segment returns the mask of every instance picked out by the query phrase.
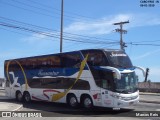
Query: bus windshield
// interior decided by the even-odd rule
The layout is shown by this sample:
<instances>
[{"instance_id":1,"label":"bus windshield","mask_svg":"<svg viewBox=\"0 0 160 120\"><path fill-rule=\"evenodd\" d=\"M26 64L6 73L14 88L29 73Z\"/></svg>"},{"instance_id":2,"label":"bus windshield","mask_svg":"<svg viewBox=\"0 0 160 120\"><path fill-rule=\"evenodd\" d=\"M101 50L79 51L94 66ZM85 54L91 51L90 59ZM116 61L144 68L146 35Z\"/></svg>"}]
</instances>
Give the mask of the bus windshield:
<instances>
[{"instance_id":1,"label":"bus windshield","mask_svg":"<svg viewBox=\"0 0 160 120\"><path fill-rule=\"evenodd\" d=\"M125 94L130 93L132 93L137 91L138 89L138 79L135 73L136 72L132 72L128 73L122 73L121 75L121 79L120 80L116 79L115 80L115 91L119 93L127 93Z\"/></svg>"},{"instance_id":2,"label":"bus windshield","mask_svg":"<svg viewBox=\"0 0 160 120\"><path fill-rule=\"evenodd\" d=\"M132 68L133 67L131 62L127 54L124 53L126 52L120 51L105 51L106 54L111 65L112 66L118 68Z\"/></svg>"}]
</instances>

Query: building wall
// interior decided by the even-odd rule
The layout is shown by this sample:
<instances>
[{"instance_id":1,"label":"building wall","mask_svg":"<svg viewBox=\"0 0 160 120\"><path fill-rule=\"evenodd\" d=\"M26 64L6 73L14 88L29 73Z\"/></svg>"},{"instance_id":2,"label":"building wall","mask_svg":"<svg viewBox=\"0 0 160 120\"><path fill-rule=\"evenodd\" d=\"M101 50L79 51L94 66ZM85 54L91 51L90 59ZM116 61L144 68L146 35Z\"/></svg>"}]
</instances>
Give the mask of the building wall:
<instances>
[{"instance_id":1,"label":"building wall","mask_svg":"<svg viewBox=\"0 0 160 120\"><path fill-rule=\"evenodd\" d=\"M153 92L160 93L160 82L139 82L139 84L138 84L140 92Z\"/></svg>"}]
</instances>

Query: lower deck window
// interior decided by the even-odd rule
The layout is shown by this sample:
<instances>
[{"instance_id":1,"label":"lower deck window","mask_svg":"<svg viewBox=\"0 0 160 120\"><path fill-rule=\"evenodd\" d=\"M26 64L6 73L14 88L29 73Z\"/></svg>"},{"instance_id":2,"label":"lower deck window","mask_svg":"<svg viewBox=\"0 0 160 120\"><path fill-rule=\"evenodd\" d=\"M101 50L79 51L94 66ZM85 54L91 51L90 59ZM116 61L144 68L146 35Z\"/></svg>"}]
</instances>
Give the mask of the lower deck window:
<instances>
[{"instance_id":1,"label":"lower deck window","mask_svg":"<svg viewBox=\"0 0 160 120\"><path fill-rule=\"evenodd\" d=\"M73 86L72 89L83 90L90 90L90 86L88 81L86 81L79 79L74 85L74 83L76 79L74 78L38 78L34 79L30 79L29 82L29 86L32 88L43 88L58 89L67 89L71 87L72 86Z\"/></svg>"}]
</instances>

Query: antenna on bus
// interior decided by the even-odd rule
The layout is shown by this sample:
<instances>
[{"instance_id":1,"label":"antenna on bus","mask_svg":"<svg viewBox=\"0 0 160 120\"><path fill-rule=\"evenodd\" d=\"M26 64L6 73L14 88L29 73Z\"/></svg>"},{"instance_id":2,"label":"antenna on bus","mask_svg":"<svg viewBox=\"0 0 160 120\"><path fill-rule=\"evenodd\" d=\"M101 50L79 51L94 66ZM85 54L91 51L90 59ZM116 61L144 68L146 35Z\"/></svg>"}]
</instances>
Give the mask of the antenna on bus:
<instances>
[{"instance_id":1,"label":"antenna on bus","mask_svg":"<svg viewBox=\"0 0 160 120\"><path fill-rule=\"evenodd\" d=\"M120 34L120 49L122 50L126 50L124 48L128 46L125 45L125 41L124 43L123 40L122 36L123 34L127 34L127 30L123 30L123 24L129 23L129 20L124 22L115 23L112 25L120 25L120 30L119 28L115 29L117 33L118 31Z\"/></svg>"}]
</instances>

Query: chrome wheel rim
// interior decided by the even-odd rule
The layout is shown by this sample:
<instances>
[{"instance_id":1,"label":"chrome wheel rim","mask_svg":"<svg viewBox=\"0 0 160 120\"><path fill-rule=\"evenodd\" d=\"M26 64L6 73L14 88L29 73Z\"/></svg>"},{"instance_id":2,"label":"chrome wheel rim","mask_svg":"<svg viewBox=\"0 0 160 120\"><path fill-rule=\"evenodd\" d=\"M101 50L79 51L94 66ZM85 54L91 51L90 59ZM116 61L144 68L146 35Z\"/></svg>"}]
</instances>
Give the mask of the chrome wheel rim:
<instances>
[{"instance_id":1,"label":"chrome wheel rim","mask_svg":"<svg viewBox=\"0 0 160 120\"><path fill-rule=\"evenodd\" d=\"M25 99L27 102L30 101L30 96L31 95L27 94L25 95Z\"/></svg>"},{"instance_id":2,"label":"chrome wheel rim","mask_svg":"<svg viewBox=\"0 0 160 120\"><path fill-rule=\"evenodd\" d=\"M91 99L90 98L86 98L84 101L84 106L87 108L91 107L92 103Z\"/></svg>"},{"instance_id":3,"label":"chrome wheel rim","mask_svg":"<svg viewBox=\"0 0 160 120\"><path fill-rule=\"evenodd\" d=\"M77 102L76 98L75 97L71 97L70 102L71 107L72 106L76 106Z\"/></svg>"},{"instance_id":4,"label":"chrome wheel rim","mask_svg":"<svg viewBox=\"0 0 160 120\"><path fill-rule=\"evenodd\" d=\"M18 96L18 101L21 101L22 99L22 94L20 93L19 92L17 98Z\"/></svg>"}]
</instances>

